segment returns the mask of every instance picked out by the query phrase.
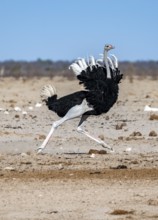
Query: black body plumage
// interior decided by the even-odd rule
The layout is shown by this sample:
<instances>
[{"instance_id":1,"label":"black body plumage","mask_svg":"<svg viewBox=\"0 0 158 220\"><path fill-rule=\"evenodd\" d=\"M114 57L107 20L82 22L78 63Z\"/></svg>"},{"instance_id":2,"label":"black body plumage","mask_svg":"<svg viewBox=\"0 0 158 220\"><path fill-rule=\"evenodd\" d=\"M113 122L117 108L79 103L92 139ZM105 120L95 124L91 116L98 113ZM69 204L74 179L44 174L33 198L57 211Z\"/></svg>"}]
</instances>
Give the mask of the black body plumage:
<instances>
[{"instance_id":1,"label":"black body plumage","mask_svg":"<svg viewBox=\"0 0 158 220\"><path fill-rule=\"evenodd\" d=\"M117 68L113 71L110 67L111 78L107 78L107 71L106 67L102 66L94 65L96 66L88 66L87 69L83 70L77 77L79 81L79 84L83 84L85 88L85 90L79 91L63 97L57 99L57 95L50 97L46 100L46 104L50 110L56 112L58 116L63 117L64 117L68 110L72 108L73 106L80 105L85 98L89 106L93 108L94 109L83 114L92 115L100 115L100 114L108 112L109 110L114 104L117 100L118 97L119 87L118 85L123 76Z\"/></svg>"},{"instance_id":2,"label":"black body plumage","mask_svg":"<svg viewBox=\"0 0 158 220\"><path fill-rule=\"evenodd\" d=\"M55 112L60 117L64 117L68 111L70 109L74 106L76 105L80 105L82 102L86 97L86 91L80 91L67 95L58 99L57 100L57 95L51 96L53 97L48 97L48 101L47 99L46 104L48 106L49 110L51 110Z\"/></svg>"}]
</instances>

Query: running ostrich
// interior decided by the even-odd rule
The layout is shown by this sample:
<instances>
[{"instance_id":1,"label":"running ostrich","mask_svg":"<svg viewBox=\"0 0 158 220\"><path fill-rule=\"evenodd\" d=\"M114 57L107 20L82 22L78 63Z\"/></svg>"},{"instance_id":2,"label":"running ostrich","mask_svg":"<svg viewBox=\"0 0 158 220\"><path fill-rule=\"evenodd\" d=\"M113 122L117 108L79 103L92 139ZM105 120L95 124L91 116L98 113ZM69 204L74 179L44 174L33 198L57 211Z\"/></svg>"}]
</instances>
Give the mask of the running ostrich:
<instances>
[{"instance_id":1,"label":"running ostrich","mask_svg":"<svg viewBox=\"0 0 158 220\"><path fill-rule=\"evenodd\" d=\"M81 117L77 129L77 131L85 135L91 139L95 141L103 147L113 151L113 148L111 147L102 140L99 139L92 136L86 131L82 129L83 122L91 115L100 115L104 113L107 113L117 100L118 96L119 89L118 85L123 76L118 68L118 61L115 55L111 55L111 58L107 56L109 50L114 49L114 47L110 44L106 44L104 48L102 59L95 60L93 56L89 57L89 62L82 58L77 59L70 67L76 76L79 81L79 84L83 84L85 89L73 93L57 99L56 89L50 85L46 85L42 88L41 93L41 99L45 102L48 107L48 109L56 113L61 119L56 121L53 123L50 131L41 146L37 149L39 153L43 151L47 144L54 131L63 123L68 120L73 119L77 117Z\"/></svg>"}]
</instances>

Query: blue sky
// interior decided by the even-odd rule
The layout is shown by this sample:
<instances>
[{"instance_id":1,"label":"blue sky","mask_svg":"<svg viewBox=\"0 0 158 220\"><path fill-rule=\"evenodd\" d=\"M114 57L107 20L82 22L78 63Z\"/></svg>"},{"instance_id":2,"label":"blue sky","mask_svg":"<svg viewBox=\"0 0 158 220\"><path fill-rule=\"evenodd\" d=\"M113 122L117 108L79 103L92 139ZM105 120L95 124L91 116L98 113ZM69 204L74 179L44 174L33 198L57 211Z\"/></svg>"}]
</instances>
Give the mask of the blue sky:
<instances>
[{"instance_id":1,"label":"blue sky","mask_svg":"<svg viewBox=\"0 0 158 220\"><path fill-rule=\"evenodd\" d=\"M105 43L112 43L116 48L112 53L116 54L121 61L127 60L131 61L142 60L158 60L158 0L77 0L79 1L71 0L0 0L0 61L12 59L17 60L35 60L39 58L43 59L62 60L71 60L80 57L86 57L90 55L98 56L102 51Z\"/></svg>"}]
</instances>

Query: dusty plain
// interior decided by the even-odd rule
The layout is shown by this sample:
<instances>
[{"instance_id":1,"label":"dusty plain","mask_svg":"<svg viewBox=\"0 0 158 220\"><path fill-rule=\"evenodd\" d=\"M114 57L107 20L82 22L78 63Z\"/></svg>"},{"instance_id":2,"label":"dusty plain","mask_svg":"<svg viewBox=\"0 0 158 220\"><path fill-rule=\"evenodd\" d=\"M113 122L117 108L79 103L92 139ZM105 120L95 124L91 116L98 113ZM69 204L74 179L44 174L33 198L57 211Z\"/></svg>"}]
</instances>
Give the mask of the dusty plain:
<instances>
[{"instance_id":1,"label":"dusty plain","mask_svg":"<svg viewBox=\"0 0 158 220\"><path fill-rule=\"evenodd\" d=\"M41 144L48 132L52 124L58 117L44 106L36 107L36 104L41 102L39 94L42 86L46 84L54 84L60 97L81 89L76 80L70 80L60 77L55 77L52 79L46 77L25 79L3 78L0 79L0 116L1 120L0 133L0 220L57 220L62 219L71 220L96 220L153 219L158 219L158 112L144 112L145 105L150 105L153 107L158 107L158 82L149 78L139 79L135 77L134 80L124 79L120 85L120 92L118 100L114 106L107 114L96 117L89 117L85 125L85 129L95 136L100 138L113 147L116 152L102 151L102 147L76 131L79 120L78 118L66 122L56 130L43 154L37 154L36 150Z\"/></svg>"}]
</instances>

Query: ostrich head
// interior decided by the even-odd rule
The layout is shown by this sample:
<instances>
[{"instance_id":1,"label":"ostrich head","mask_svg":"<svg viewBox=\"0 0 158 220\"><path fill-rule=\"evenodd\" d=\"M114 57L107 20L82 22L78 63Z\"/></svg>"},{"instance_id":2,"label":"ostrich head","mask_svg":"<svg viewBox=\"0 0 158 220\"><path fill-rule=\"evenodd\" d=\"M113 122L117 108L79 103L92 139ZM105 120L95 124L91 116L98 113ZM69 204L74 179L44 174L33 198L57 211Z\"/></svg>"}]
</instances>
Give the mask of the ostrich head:
<instances>
[{"instance_id":1,"label":"ostrich head","mask_svg":"<svg viewBox=\"0 0 158 220\"><path fill-rule=\"evenodd\" d=\"M109 50L116 48L114 46L110 44L106 44L104 47L104 51L105 49L108 53Z\"/></svg>"}]
</instances>

